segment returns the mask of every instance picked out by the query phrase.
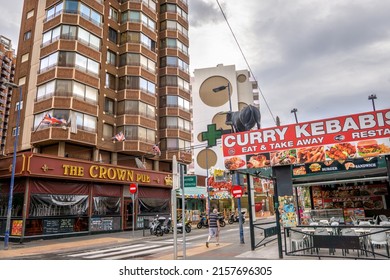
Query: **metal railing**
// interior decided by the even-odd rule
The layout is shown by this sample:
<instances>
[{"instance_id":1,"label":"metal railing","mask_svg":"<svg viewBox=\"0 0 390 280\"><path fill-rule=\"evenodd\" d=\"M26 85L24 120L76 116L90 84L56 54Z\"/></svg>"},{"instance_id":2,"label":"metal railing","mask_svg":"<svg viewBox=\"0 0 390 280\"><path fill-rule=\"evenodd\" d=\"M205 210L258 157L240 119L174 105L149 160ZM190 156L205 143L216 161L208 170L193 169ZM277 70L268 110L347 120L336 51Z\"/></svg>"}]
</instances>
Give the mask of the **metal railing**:
<instances>
[{"instance_id":1,"label":"metal railing","mask_svg":"<svg viewBox=\"0 0 390 280\"><path fill-rule=\"evenodd\" d=\"M300 226L293 228L285 228L284 233L284 251L287 256L325 258L367 259L390 259L390 226L373 225L371 226L355 226L347 225L331 226L326 225L322 226ZM378 239L379 236L383 236L381 240Z\"/></svg>"}]
</instances>

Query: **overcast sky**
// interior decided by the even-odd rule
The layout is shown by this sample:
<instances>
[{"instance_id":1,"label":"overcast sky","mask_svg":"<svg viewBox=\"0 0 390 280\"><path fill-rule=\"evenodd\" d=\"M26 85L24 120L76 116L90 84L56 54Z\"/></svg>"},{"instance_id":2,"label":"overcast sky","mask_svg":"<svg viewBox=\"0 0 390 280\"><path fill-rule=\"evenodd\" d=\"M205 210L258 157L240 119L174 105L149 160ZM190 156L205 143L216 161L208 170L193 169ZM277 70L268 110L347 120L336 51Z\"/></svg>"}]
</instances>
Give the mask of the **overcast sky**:
<instances>
[{"instance_id":1,"label":"overcast sky","mask_svg":"<svg viewBox=\"0 0 390 280\"><path fill-rule=\"evenodd\" d=\"M377 110L390 108L390 1L376 0L297 0L293 1L267 0L219 0L232 29L240 45L274 117L279 116L283 125L295 122L291 109L298 108L297 116L300 122L310 121L337 116L353 114L372 110L372 103L368 99L369 95L376 94L377 98L375 105ZM189 0L191 75L194 69L212 67L218 64L236 65L237 70L249 69L219 8L216 0ZM0 20L0 34L10 38L17 44L22 0L12 0L12 5L3 5ZM262 126L267 127L275 125L270 113L261 97Z\"/></svg>"}]
</instances>

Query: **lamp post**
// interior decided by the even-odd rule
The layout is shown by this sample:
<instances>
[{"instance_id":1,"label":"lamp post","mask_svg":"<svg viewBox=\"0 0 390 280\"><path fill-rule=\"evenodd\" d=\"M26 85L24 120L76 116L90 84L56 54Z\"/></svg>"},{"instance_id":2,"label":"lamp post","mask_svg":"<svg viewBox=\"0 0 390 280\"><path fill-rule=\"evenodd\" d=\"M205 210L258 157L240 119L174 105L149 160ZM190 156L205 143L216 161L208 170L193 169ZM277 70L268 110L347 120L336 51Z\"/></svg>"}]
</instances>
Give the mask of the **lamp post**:
<instances>
[{"instance_id":1,"label":"lamp post","mask_svg":"<svg viewBox=\"0 0 390 280\"><path fill-rule=\"evenodd\" d=\"M12 165L11 179L10 183L9 196L7 213L6 226L4 240L4 250L8 250L9 237L10 233L10 229L12 209L13 193L15 176L16 158L18 141L19 131L20 117L22 97L22 87L10 82L7 82L3 85L14 88L19 88L19 101L17 111L16 127L15 132L14 147Z\"/></svg>"},{"instance_id":2,"label":"lamp post","mask_svg":"<svg viewBox=\"0 0 390 280\"><path fill-rule=\"evenodd\" d=\"M375 101L373 100L377 99L376 95L374 94L372 94L368 96L368 100L371 100L372 101L373 111L376 111L375 106Z\"/></svg>"},{"instance_id":3,"label":"lamp post","mask_svg":"<svg viewBox=\"0 0 390 280\"><path fill-rule=\"evenodd\" d=\"M233 133L234 131L232 120L232 108L231 95L230 85L229 81L228 83L229 84L212 89L214 90L212 91L216 93L226 89L228 89L229 107L229 113L225 123L228 125L231 125ZM239 220L239 226L240 240L240 244L244 244L243 224L242 216L241 211L241 199L237 197L237 204ZM236 179L238 185L239 183L239 173L236 173Z\"/></svg>"},{"instance_id":4,"label":"lamp post","mask_svg":"<svg viewBox=\"0 0 390 280\"><path fill-rule=\"evenodd\" d=\"M294 113L296 123L298 123L297 115L297 111L299 111L295 108L294 107L291 111L291 113Z\"/></svg>"}]
</instances>

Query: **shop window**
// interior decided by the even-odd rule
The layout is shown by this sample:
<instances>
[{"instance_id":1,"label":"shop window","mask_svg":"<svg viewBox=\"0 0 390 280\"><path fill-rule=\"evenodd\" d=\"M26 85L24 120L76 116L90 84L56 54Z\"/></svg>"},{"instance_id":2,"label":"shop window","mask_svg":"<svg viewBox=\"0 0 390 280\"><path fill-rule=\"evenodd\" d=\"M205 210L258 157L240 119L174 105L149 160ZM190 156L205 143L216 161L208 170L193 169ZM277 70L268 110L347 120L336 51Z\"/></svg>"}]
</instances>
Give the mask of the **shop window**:
<instances>
[{"instance_id":1,"label":"shop window","mask_svg":"<svg viewBox=\"0 0 390 280\"><path fill-rule=\"evenodd\" d=\"M96 215L120 215L120 210L121 202L119 197L106 197L100 196L98 197L93 197L93 214Z\"/></svg>"},{"instance_id":2,"label":"shop window","mask_svg":"<svg viewBox=\"0 0 390 280\"><path fill-rule=\"evenodd\" d=\"M58 216L87 215L88 205L88 195L65 195L57 194L59 195L45 194L33 194L30 199L29 216L32 217L39 217Z\"/></svg>"}]
</instances>

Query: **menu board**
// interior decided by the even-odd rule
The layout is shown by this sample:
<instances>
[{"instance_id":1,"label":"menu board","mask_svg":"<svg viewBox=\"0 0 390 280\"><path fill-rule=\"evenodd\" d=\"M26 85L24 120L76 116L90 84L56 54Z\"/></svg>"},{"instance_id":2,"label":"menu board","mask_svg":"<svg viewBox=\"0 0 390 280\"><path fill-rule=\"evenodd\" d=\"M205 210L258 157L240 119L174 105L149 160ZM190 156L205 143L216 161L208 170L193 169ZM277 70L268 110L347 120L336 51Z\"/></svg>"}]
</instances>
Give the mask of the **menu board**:
<instances>
[{"instance_id":1,"label":"menu board","mask_svg":"<svg viewBox=\"0 0 390 280\"><path fill-rule=\"evenodd\" d=\"M46 234L53 234L62 233L73 232L74 230L74 219L69 218L65 218L63 219L51 219L43 220L43 233Z\"/></svg>"},{"instance_id":2,"label":"menu board","mask_svg":"<svg viewBox=\"0 0 390 280\"><path fill-rule=\"evenodd\" d=\"M349 208L362 208L368 210L376 209L379 210L384 208L382 195L388 195L387 186L378 184L379 185L343 186L336 187L318 186L312 188L313 203L315 209Z\"/></svg>"},{"instance_id":3,"label":"menu board","mask_svg":"<svg viewBox=\"0 0 390 280\"><path fill-rule=\"evenodd\" d=\"M298 164L294 165L292 169L293 177L297 177L309 175L329 173L329 172L348 171L355 171L365 169L369 169L378 168L378 157L367 157L365 158L360 158L345 160L338 160L328 159L323 162L319 162L302 164Z\"/></svg>"},{"instance_id":4,"label":"menu board","mask_svg":"<svg viewBox=\"0 0 390 280\"><path fill-rule=\"evenodd\" d=\"M103 218L91 218L91 231L106 231L119 230L120 228L120 217L105 217Z\"/></svg>"}]
</instances>

